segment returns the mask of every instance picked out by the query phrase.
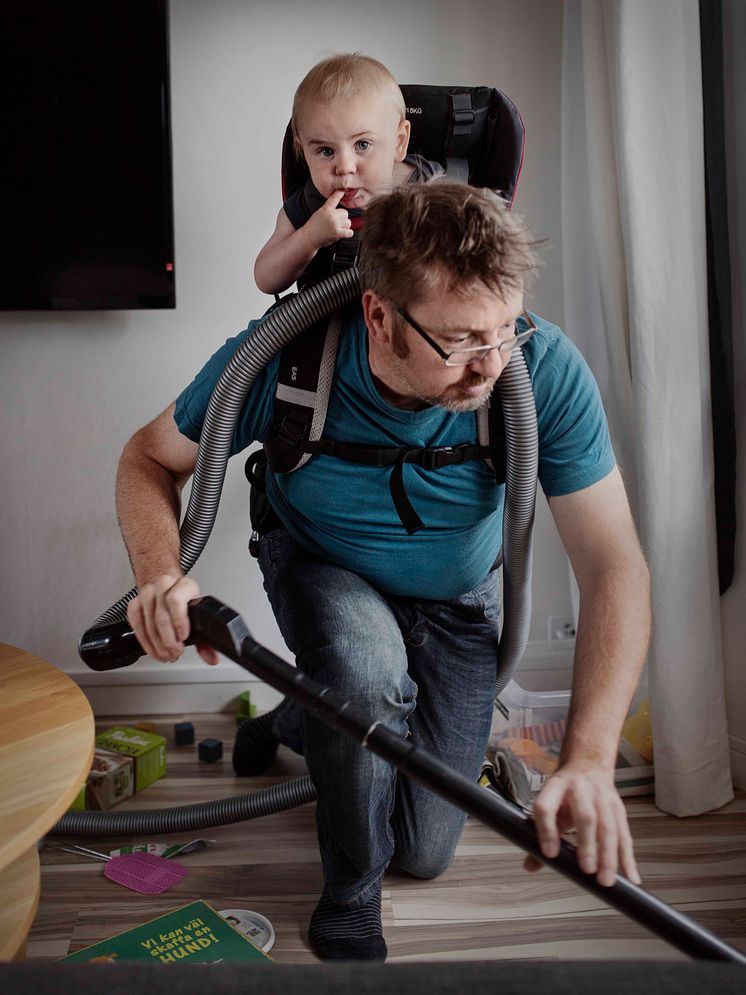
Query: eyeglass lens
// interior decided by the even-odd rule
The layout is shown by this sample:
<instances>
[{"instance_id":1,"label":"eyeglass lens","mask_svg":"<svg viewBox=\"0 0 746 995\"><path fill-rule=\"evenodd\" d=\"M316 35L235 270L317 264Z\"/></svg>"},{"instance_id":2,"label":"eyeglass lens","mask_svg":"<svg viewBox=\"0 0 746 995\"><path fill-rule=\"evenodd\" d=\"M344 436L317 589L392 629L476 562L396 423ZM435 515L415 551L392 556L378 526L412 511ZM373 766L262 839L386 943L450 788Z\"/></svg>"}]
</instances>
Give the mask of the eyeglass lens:
<instances>
[{"instance_id":1,"label":"eyeglass lens","mask_svg":"<svg viewBox=\"0 0 746 995\"><path fill-rule=\"evenodd\" d=\"M501 342L494 346L474 347L453 352L446 358L446 365L453 366L469 365L474 362L478 362L494 350L510 353L528 339L536 330L534 326L530 327L507 340Z\"/></svg>"}]
</instances>

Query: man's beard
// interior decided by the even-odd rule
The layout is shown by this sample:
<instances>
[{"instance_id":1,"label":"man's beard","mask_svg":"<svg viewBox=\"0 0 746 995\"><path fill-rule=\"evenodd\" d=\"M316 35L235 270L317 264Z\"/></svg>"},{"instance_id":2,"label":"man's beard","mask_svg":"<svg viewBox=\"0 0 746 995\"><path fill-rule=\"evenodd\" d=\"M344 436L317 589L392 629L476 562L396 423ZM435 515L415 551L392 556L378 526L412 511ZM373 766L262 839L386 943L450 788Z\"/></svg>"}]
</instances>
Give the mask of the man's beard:
<instances>
[{"instance_id":1,"label":"man's beard","mask_svg":"<svg viewBox=\"0 0 746 995\"><path fill-rule=\"evenodd\" d=\"M461 381L460 386L465 387L485 384L485 393L475 396L458 396L458 390L459 384L450 385L441 395L431 395L423 393L418 389L418 385L412 381L409 368L405 367L401 372L402 377L414 398L430 406L438 406L452 413L458 413L476 410L485 404L497 380L483 377L478 374L474 374ZM409 359L410 351L401 333L400 326L396 325L392 338L392 351L395 357L402 360ZM452 391L456 396L449 396Z\"/></svg>"},{"instance_id":2,"label":"man's beard","mask_svg":"<svg viewBox=\"0 0 746 995\"><path fill-rule=\"evenodd\" d=\"M440 395L419 395L419 399L430 405L438 406L452 413L459 413L477 410L484 405L491 394L497 381L476 376L462 384L462 386L476 386L483 383L485 387L484 392L478 395L472 396L461 395L453 396L454 389L457 393L458 384L452 385Z\"/></svg>"}]
</instances>

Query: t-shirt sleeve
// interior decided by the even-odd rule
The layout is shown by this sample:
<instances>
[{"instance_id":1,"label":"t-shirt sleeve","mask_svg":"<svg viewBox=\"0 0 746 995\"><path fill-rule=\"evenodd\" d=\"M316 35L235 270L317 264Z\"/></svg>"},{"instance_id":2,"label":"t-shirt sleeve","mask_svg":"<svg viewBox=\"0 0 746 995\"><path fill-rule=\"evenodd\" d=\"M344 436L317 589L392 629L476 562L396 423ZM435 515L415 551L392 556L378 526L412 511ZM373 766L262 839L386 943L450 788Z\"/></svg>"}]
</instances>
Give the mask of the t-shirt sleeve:
<instances>
[{"instance_id":1,"label":"t-shirt sleeve","mask_svg":"<svg viewBox=\"0 0 746 995\"><path fill-rule=\"evenodd\" d=\"M597 384L585 360L573 343L558 329L550 325L553 334L545 338L540 331L529 343L544 350L531 372L537 405L539 437L539 480L544 492L548 497L568 494L583 489L604 478L616 465L606 418Z\"/></svg>"},{"instance_id":2,"label":"t-shirt sleeve","mask_svg":"<svg viewBox=\"0 0 746 995\"><path fill-rule=\"evenodd\" d=\"M199 442L208 405L214 389L228 363L242 344L252 333L259 322L251 322L243 332L229 340L212 355L193 380L176 399L174 419L180 433L195 442ZM270 429L273 406L273 385L276 379L279 356L275 356L260 374L250 389L235 426L231 448L231 455L241 451L254 441L265 439Z\"/></svg>"}]
</instances>

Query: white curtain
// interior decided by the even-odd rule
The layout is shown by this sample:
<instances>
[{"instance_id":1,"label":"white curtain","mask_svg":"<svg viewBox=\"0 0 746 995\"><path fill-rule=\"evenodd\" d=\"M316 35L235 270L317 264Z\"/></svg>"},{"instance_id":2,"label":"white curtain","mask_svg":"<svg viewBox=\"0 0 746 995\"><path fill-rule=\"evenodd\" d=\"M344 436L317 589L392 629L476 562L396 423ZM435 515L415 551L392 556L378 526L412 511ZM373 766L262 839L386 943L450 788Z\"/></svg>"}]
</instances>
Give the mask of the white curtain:
<instances>
[{"instance_id":1,"label":"white curtain","mask_svg":"<svg viewBox=\"0 0 746 995\"><path fill-rule=\"evenodd\" d=\"M721 806L732 798L724 693L715 537L708 345L701 71L698 0L565 0L563 51L562 138L562 204L565 328L586 356L598 380L609 418L614 444L651 569L654 625L647 672L653 725L657 806L674 815L693 815Z\"/></svg>"}]
</instances>

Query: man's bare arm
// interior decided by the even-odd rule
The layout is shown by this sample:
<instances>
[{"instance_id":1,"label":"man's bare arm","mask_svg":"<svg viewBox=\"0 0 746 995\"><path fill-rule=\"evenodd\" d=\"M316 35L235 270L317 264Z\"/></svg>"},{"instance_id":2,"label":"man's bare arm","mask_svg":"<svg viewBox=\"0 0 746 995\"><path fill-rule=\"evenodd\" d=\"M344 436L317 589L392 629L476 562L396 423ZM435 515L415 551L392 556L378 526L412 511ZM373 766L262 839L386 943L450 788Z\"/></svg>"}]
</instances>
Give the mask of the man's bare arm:
<instances>
[{"instance_id":1,"label":"man's bare arm","mask_svg":"<svg viewBox=\"0 0 746 995\"><path fill-rule=\"evenodd\" d=\"M572 699L559 767L537 798L534 811L543 852L548 857L558 854L560 833L573 828L577 831L578 857L582 870L596 874L601 885L612 885L618 866L633 881L639 881L625 809L614 786L614 770L620 734L646 656L650 629L649 577L618 469L591 487L575 493L550 499L550 509L573 568L580 592L580 613L576 639Z\"/></svg>"},{"instance_id":2,"label":"man's bare arm","mask_svg":"<svg viewBox=\"0 0 746 995\"><path fill-rule=\"evenodd\" d=\"M128 606L128 618L147 653L160 661L173 661L181 655L189 629L187 602L199 594L199 587L193 579L184 575L180 565L179 517L181 491L193 472L198 446L180 433L173 419L174 404L134 435L125 447L120 460L117 478L116 497L119 522L138 586L138 596ZM216 664L218 657L213 650L201 646L200 653L207 662Z\"/></svg>"}]
</instances>

